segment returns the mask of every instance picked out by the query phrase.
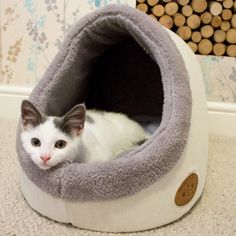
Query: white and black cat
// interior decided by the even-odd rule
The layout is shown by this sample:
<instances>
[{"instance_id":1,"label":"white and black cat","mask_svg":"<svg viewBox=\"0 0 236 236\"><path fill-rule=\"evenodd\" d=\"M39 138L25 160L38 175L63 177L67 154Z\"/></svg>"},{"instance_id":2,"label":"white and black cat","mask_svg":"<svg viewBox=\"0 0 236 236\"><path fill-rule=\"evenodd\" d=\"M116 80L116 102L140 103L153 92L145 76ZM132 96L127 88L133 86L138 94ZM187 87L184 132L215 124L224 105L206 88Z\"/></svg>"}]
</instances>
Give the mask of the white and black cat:
<instances>
[{"instance_id":1,"label":"white and black cat","mask_svg":"<svg viewBox=\"0 0 236 236\"><path fill-rule=\"evenodd\" d=\"M86 111L85 105L81 104L77 105L62 117L45 116L39 112L31 102L24 100L21 105L22 131L21 135L23 146L30 156L34 163L42 169L46 170L65 160L74 160L79 159L80 162L107 161L114 157L120 152L136 145L140 140L145 140L147 136L143 129L139 124L120 113L105 112L93 110Z\"/></svg>"}]
</instances>

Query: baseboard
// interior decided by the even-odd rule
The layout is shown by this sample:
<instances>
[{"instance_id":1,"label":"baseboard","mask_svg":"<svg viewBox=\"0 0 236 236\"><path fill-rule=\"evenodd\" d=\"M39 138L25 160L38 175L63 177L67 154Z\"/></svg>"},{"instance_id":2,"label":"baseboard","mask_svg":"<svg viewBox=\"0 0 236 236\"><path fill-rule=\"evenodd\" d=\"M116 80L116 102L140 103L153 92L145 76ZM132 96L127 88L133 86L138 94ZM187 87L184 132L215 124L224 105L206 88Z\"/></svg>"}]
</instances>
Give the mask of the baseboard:
<instances>
[{"instance_id":1,"label":"baseboard","mask_svg":"<svg viewBox=\"0 0 236 236\"><path fill-rule=\"evenodd\" d=\"M209 133L211 134L229 136L236 137L236 104L234 103L226 103L212 102L208 102L208 107L209 127Z\"/></svg>"},{"instance_id":2,"label":"baseboard","mask_svg":"<svg viewBox=\"0 0 236 236\"><path fill-rule=\"evenodd\" d=\"M209 133L217 135L236 136L236 104L232 103L207 102L209 118ZM20 105L23 99L27 99L29 95L32 90L32 88L25 87L0 86L0 118L11 119L17 119L20 115Z\"/></svg>"},{"instance_id":3,"label":"baseboard","mask_svg":"<svg viewBox=\"0 0 236 236\"><path fill-rule=\"evenodd\" d=\"M28 98L29 95L32 90L32 88L25 87L9 86L0 86L0 118L7 119L17 119L20 115L20 105L23 100Z\"/></svg>"}]
</instances>

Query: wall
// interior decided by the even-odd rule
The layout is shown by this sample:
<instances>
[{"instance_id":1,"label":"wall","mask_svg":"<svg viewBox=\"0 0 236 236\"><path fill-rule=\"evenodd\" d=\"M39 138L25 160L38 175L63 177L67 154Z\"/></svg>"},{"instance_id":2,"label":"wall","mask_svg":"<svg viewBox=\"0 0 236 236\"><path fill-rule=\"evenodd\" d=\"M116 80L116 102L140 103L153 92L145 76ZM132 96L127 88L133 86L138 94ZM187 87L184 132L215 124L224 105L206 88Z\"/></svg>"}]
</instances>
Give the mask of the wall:
<instances>
[{"instance_id":1,"label":"wall","mask_svg":"<svg viewBox=\"0 0 236 236\"><path fill-rule=\"evenodd\" d=\"M232 57L225 57L207 56L203 56L197 55L198 58L201 65L204 78L206 86L206 91L209 101L219 102L236 103L236 58Z\"/></svg>"},{"instance_id":2,"label":"wall","mask_svg":"<svg viewBox=\"0 0 236 236\"><path fill-rule=\"evenodd\" d=\"M58 50L70 26L82 16L95 9L110 3L124 3L135 7L136 0L38 0L0 0L0 109L0 118L15 118L19 116L20 112L20 102L27 97L33 87L39 80ZM206 85L206 90L209 101L213 101L217 103L208 102L209 116L209 123L210 133L232 135L236 135L236 124L236 60L235 58L207 56L198 56L203 72Z\"/></svg>"},{"instance_id":3,"label":"wall","mask_svg":"<svg viewBox=\"0 0 236 236\"><path fill-rule=\"evenodd\" d=\"M82 16L99 7L112 3L124 3L135 7L135 0L48 0L7 0L9 1L0 0L0 85L9 86L29 87L34 86L41 77L58 50L70 26Z\"/></svg>"},{"instance_id":4,"label":"wall","mask_svg":"<svg viewBox=\"0 0 236 236\"><path fill-rule=\"evenodd\" d=\"M0 0L0 89L15 86L22 89L27 93L26 87L33 87L41 77L44 72L58 50L70 26L82 16L95 9L110 3L125 3L135 7L135 0L78 0L80 1L68 0L10 0L6 1ZM198 56L203 72L206 85L206 90L209 101L232 102L236 102L236 58L205 56Z\"/></svg>"}]
</instances>

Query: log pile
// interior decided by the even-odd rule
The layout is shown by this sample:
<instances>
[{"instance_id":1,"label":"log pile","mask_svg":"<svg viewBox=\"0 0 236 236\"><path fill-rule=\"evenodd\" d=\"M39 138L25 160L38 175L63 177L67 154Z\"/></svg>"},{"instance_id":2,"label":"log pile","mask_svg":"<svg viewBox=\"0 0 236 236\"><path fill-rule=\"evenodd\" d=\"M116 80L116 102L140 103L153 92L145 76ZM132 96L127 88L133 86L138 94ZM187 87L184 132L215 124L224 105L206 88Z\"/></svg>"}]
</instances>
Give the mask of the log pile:
<instances>
[{"instance_id":1,"label":"log pile","mask_svg":"<svg viewBox=\"0 0 236 236\"><path fill-rule=\"evenodd\" d=\"M138 9L146 13L153 19L160 22L164 26L174 31L184 40L185 40L194 53L205 55L214 55L221 56L225 55L233 57L236 57L236 0L217 0L213 1L201 0L137 0L137 9Z\"/></svg>"}]
</instances>

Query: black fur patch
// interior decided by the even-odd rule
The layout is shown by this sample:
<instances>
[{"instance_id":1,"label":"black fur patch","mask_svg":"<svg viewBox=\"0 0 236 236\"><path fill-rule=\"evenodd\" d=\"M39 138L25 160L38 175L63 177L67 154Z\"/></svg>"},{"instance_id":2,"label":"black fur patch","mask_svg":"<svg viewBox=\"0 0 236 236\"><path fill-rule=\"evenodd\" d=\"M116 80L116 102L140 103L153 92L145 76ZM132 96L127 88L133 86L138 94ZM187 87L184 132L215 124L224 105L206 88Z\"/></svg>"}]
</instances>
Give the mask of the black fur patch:
<instances>
[{"instance_id":1,"label":"black fur patch","mask_svg":"<svg viewBox=\"0 0 236 236\"><path fill-rule=\"evenodd\" d=\"M60 129L63 133L64 131L62 126L63 124L63 118L57 117L56 116L53 120L54 123L56 128Z\"/></svg>"}]
</instances>

